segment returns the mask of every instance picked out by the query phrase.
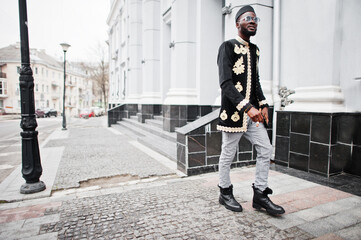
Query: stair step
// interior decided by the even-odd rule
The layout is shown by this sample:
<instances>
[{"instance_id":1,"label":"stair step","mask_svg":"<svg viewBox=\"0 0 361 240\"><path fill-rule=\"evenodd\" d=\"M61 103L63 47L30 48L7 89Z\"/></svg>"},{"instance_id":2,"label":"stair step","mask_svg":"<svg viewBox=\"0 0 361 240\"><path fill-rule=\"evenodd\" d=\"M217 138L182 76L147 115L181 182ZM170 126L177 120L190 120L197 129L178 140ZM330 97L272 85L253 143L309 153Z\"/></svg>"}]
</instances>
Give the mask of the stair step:
<instances>
[{"instance_id":1,"label":"stair step","mask_svg":"<svg viewBox=\"0 0 361 240\"><path fill-rule=\"evenodd\" d=\"M129 117L131 118L130 119L134 120L138 120L138 116L134 115L133 115Z\"/></svg>"},{"instance_id":2,"label":"stair step","mask_svg":"<svg viewBox=\"0 0 361 240\"><path fill-rule=\"evenodd\" d=\"M112 127L116 128L122 132L136 139L137 141L172 160L176 162L176 154L177 156L176 147L176 142L151 133L145 130L136 125L131 121L120 121L116 124L112 125Z\"/></svg>"},{"instance_id":3,"label":"stair step","mask_svg":"<svg viewBox=\"0 0 361 240\"><path fill-rule=\"evenodd\" d=\"M153 119L147 119L146 118L145 123L158 128L163 129L163 120Z\"/></svg>"},{"instance_id":4,"label":"stair step","mask_svg":"<svg viewBox=\"0 0 361 240\"><path fill-rule=\"evenodd\" d=\"M127 122L133 125L132 128L136 127L135 126L143 130L153 134L171 141L176 142L176 133L174 132L169 132L165 131L161 128L147 124L143 124L133 119L128 119L124 118L123 120L118 123L125 122Z\"/></svg>"},{"instance_id":5,"label":"stair step","mask_svg":"<svg viewBox=\"0 0 361 240\"><path fill-rule=\"evenodd\" d=\"M155 120L158 120L163 121L163 116L159 115L155 115L153 116Z\"/></svg>"}]
</instances>

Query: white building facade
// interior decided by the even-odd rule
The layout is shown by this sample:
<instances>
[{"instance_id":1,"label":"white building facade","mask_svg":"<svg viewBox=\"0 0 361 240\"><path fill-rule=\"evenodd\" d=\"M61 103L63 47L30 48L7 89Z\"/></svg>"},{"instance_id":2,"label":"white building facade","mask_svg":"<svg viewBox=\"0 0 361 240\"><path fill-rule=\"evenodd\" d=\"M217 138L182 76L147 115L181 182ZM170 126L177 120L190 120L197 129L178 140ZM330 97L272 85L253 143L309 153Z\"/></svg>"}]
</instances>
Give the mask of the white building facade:
<instances>
[{"instance_id":1,"label":"white building facade","mask_svg":"<svg viewBox=\"0 0 361 240\"><path fill-rule=\"evenodd\" d=\"M277 163L310 172L320 173L327 176L344 172L361 176L361 89L361 26L361 1L355 0L165 0L111 0L111 8L107 21L109 26L110 74L110 82L109 109L115 109L113 117L108 119L110 124L116 122L119 111L121 118L137 115L140 122L159 114L163 117L163 130L171 132L208 113L220 106L220 91L218 81L217 54L221 42L236 37L235 15L243 5L252 5L260 21L256 35L250 39L260 48L259 70L262 88L270 107L273 123L268 130L275 150L273 158ZM180 168L187 171L191 156L177 158ZM208 156L205 161L202 154L200 162L207 168L214 169L208 161ZM218 133L206 127L207 137L216 137ZM182 146L183 152L188 148L187 143L177 142L177 147ZM219 144L208 149L219 148L220 138L208 142ZM207 119L206 124L210 125L217 119ZM177 130L177 134L190 134L185 131ZM279 94L282 89L285 94Z\"/></svg>"},{"instance_id":2,"label":"white building facade","mask_svg":"<svg viewBox=\"0 0 361 240\"><path fill-rule=\"evenodd\" d=\"M200 109L220 105L217 67L216 62L218 48L222 41L232 38L237 34L234 21L234 17L239 8L247 4L251 4L261 19L257 35L250 40L259 46L261 52L260 65L261 84L268 101L277 108L280 102L278 91L281 85L297 92L289 97L295 102L286 106L285 110L296 111L328 112L361 111L361 101L358 96L361 92L361 62L359 58L361 48L358 43L361 38L361 31L359 26L361 3L356 0L321 0L317 1L275 0L162 0L111 0L111 9L107 21L109 26L110 62L110 87L109 102L111 108L120 104L134 105L131 111L146 114L160 114L163 110L163 117L173 123L163 129L172 131L175 127L184 125L185 121L192 119L195 111L197 116L202 114ZM176 119L175 115L185 109L187 116ZM197 106L197 110L190 110L190 106Z\"/></svg>"}]
</instances>

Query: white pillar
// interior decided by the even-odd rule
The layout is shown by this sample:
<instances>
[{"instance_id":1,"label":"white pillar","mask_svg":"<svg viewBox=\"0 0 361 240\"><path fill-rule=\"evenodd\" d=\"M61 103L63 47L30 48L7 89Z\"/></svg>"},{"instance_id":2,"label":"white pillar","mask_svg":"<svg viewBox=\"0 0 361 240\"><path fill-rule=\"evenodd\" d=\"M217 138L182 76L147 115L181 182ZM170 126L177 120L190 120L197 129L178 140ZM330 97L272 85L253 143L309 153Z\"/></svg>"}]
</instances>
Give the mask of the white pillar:
<instances>
[{"instance_id":1,"label":"white pillar","mask_svg":"<svg viewBox=\"0 0 361 240\"><path fill-rule=\"evenodd\" d=\"M161 18L160 31L160 81L161 87L160 85L162 101L164 101L166 95L169 90L170 86L171 72L171 48L169 48L169 44L171 41L171 3L161 1L162 7L161 6L162 12L160 18Z\"/></svg>"},{"instance_id":2,"label":"white pillar","mask_svg":"<svg viewBox=\"0 0 361 240\"><path fill-rule=\"evenodd\" d=\"M141 0L130 0L128 5L129 13L128 44L129 42L129 63L128 74L129 78L127 82L129 86L129 94L125 102L130 104L134 104L139 103L139 100L142 88L142 73L141 69L142 51L142 4Z\"/></svg>"},{"instance_id":3,"label":"white pillar","mask_svg":"<svg viewBox=\"0 0 361 240\"><path fill-rule=\"evenodd\" d=\"M183 0L181 1L174 1L172 5L172 17L171 38L174 45L171 49L171 82L169 91L164 102L165 105L197 105L199 102L196 86L196 12L197 14L196 8L197 2L193 0Z\"/></svg>"},{"instance_id":4,"label":"white pillar","mask_svg":"<svg viewBox=\"0 0 361 240\"><path fill-rule=\"evenodd\" d=\"M161 104L160 79L160 4L159 0L143 0L143 42L142 77L142 93L140 101L141 104Z\"/></svg>"},{"instance_id":5,"label":"white pillar","mask_svg":"<svg viewBox=\"0 0 361 240\"><path fill-rule=\"evenodd\" d=\"M197 41L196 45L197 49L196 64L196 80L200 106L201 105L212 105L219 94L219 83L217 61L218 49L222 42L222 20L223 16L221 11L222 7L222 1L216 0L197 0Z\"/></svg>"}]
</instances>

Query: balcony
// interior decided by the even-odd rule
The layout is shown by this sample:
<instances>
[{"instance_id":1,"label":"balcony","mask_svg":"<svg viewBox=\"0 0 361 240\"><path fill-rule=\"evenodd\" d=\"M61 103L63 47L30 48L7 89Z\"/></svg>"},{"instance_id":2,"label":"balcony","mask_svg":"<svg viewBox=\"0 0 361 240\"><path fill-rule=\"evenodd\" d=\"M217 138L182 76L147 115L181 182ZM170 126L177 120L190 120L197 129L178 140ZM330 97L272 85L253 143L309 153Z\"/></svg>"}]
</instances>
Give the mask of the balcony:
<instances>
[{"instance_id":1,"label":"balcony","mask_svg":"<svg viewBox=\"0 0 361 240\"><path fill-rule=\"evenodd\" d=\"M66 81L66 86L69 87L75 87L75 83L71 81Z\"/></svg>"},{"instance_id":2,"label":"balcony","mask_svg":"<svg viewBox=\"0 0 361 240\"><path fill-rule=\"evenodd\" d=\"M7 78L6 73L0 72L0 78Z\"/></svg>"},{"instance_id":3,"label":"balcony","mask_svg":"<svg viewBox=\"0 0 361 240\"><path fill-rule=\"evenodd\" d=\"M65 107L68 108L75 108L75 105L69 102L65 104Z\"/></svg>"},{"instance_id":4,"label":"balcony","mask_svg":"<svg viewBox=\"0 0 361 240\"><path fill-rule=\"evenodd\" d=\"M51 84L53 87L59 87L59 83L56 81L52 81Z\"/></svg>"}]
</instances>

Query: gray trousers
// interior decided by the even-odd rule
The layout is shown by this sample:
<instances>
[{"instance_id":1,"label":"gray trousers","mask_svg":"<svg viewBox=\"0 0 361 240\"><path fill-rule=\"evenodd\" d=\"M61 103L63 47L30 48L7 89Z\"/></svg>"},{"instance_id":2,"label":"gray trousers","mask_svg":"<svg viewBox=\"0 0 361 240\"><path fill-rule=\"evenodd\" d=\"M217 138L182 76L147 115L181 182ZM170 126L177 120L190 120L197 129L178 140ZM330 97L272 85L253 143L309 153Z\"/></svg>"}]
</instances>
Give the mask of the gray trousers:
<instances>
[{"instance_id":1,"label":"gray trousers","mask_svg":"<svg viewBox=\"0 0 361 240\"><path fill-rule=\"evenodd\" d=\"M261 122L257 128L255 121L254 123L249 117L247 124L248 124L248 129L246 132L234 133L222 132L222 148L221 155L219 161L219 186L223 188L227 188L231 185L230 174L230 167L236 153L239 141L241 138L243 136L254 145L257 152L255 182L254 181L255 186L262 191L268 187L268 176L270 165L270 160L273 150L266 129Z\"/></svg>"}]
</instances>

